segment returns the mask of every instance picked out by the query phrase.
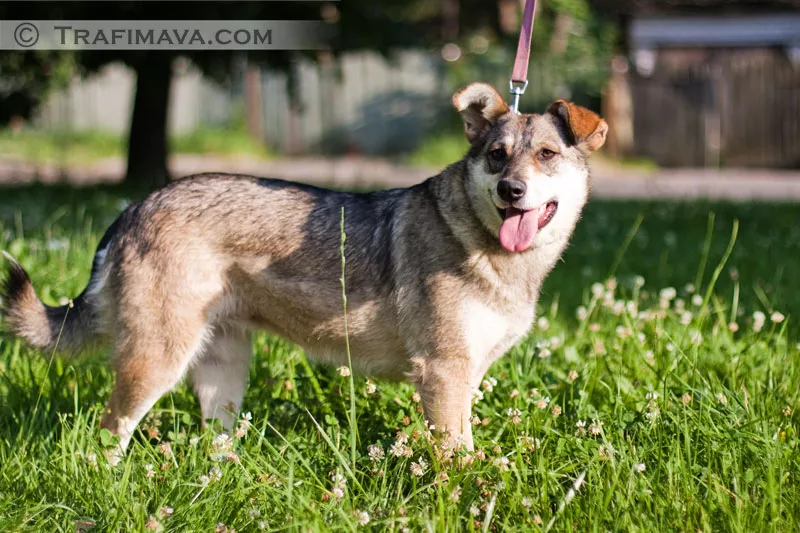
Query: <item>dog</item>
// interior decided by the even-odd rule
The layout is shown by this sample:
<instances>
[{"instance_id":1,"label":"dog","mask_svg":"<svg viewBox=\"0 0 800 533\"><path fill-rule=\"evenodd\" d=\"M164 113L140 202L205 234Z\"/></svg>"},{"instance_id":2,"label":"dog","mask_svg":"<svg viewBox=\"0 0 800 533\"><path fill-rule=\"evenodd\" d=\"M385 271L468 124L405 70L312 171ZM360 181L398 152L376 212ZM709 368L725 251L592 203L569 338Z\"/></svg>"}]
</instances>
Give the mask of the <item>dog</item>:
<instances>
[{"instance_id":1,"label":"dog","mask_svg":"<svg viewBox=\"0 0 800 533\"><path fill-rule=\"evenodd\" d=\"M592 111L567 101L557 100L542 114L517 114L488 84L474 83L453 94L452 103L461 115L469 148L466 156L437 175L411 187L360 194L340 192L278 180L223 174L202 174L175 181L128 208L107 230L94 256L90 280L84 292L66 307L47 307L38 298L26 272L11 256L5 287L5 317L10 330L36 348L75 351L95 340L111 340L116 383L100 424L119 437L119 451L125 451L137 424L159 399L187 375L198 397L204 420L217 418L227 430L235 424L249 372L252 329L267 330L301 346L311 360L346 366L348 338L355 371L390 379L411 379L421 396L425 416L445 442L474 450L471 423L472 396L489 367L530 330L541 285L565 249L589 194L588 156L605 142L608 124ZM348 337L344 324L340 222L343 223Z\"/></svg>"}]
</instances>

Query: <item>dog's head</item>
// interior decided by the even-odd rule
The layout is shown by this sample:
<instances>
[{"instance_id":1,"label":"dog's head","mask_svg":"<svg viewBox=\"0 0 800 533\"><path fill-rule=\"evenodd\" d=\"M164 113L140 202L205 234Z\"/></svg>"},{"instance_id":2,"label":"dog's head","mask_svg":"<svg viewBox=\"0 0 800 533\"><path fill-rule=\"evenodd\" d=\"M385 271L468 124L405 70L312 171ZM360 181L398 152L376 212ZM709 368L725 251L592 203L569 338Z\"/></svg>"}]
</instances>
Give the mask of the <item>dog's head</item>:
<instances>
[{"instance_id":1,"label":"dog's head","mask_svg":"<svg viewBox=\"0 0 800 533\"><path fill-rule=\"evenodd\" d=\"M501 245L510 252L518 252L557 241L565 242L573 230L588 195L588 171L586 160L591 153L603 145L608 128L606 122L590 110L563 100L552 103L544 114L518 114L511 111L497 91L487 84L474 83L455 93L452 102L463 118L466 137L472 146L466 158L468 173L467 189L479 218L488 229L498 235Z\"/></svg>"}]
</instances>

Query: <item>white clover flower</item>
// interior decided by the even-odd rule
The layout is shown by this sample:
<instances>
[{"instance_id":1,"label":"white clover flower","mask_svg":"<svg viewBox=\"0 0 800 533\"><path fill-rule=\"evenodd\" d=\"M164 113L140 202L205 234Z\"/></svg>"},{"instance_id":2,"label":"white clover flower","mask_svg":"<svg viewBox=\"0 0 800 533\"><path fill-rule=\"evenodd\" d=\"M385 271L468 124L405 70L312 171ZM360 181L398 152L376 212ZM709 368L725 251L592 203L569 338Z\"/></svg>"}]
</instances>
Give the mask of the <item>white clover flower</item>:
<instances>
[{"instance_id":1,"label":"white clover flower","mask_svg":"<svg viewBox=\"0 0 800 533\"><path fill-rule=\"evenodd\" d=\"M366 382L366 386L365 390L366 394L370 395L374 394L377 390L377 387L375 383L371 380L367 380Z\"/></svg>"},{"instance_id":2,"label":"white clover flower","mask_svg":"<svg viewBox=\"0 0 800 533\"><path fill-rule=\"evenodd\" d=\"M645 283L645 279L642 275L638 275L634 277L634 286L638 288L644 287Z\"/></svg>"},{"instance_id":3,"label":"white clover flower","mask_svg":"<svg viewBox=\"0 0 800 533\"><path fill-rule=\"evenodd\" d=\"M517 408L508 408L507 413L510 423L515 425L521 423L521 416L522 412Z\"/></svg>"},{"instance_id":4,"label":"white clover flower","mask_svg":"<svg viewBox=\"0 0 800 533\"><path fill-rule=\"evenodd\" d=\"M605 289L604 287L601 283L597 282L591 286L591 290L592 294L595 298L599 298L603 296L605 293Z\"/></svg>"},{"instance_id":5,"label":"white clover flower","mask_svg":"<svg viewBox=\"0 0 800 533\"><path fill-rule=\"evenodd\" d=\"M394 442L389 450L390 455L397 457L411 457L413 453L412 449L404 444L399 442Z\"/></svg>"},{"instance_id":6,"label":"white clover flower","mask_svg":"<svg viewBox=\"0 0 800 533\"><path fill-rule=\"evenodd\" d=\"M680 321L681 325L687 325L691 324L693 318L693 314L688 311L686 311L681 314Z\"/></svg>"},{"instance_id":7,"label":"white clover flower","mask_svg":"<svg viewBox=\"0 0 800 533\"><path fill-rule=\"evenodd\" d=\"M643 463L639 463L635 465L634 468L637 473L643 473L646 469L646 465Z\"/></svg>"},{"instance_id":8,"label":"white clover flower","mask_svg":"<svg viewBox=\"0 0 800 533\"><path fill-rule=\"evenodd\" d=\"M412 462L410 466L410 470L412 474L417 477L423 476L427 468L427 464L420 455L417 462Z\"/></svg>"},{"instance_id":9,"label":"white clover flower","mask_svg":"<svg viewBox=\"0 0 800 533\"><path fill-rule=\"evenodd\" d=\"M472 404L474 405L481 401L484 397L483 392L479 389L477 388L472 390Z\"/></svg>"},{"instance_id":10,"label":"white clover flower","mask_svg":"<svg viewBox=\"0 0 800 533\"><path fill-rule=\"evenodd\" d=\"M677 292L674 287L669 287L662 289L659 293L659 298L661 299L670 301L676 298Z\"/></svg>"},{"instance_id":11,"label":"white clover flower","mask_svg":"<svg viewBox=\"0 0 800 533\"><path fill-rule=\"evenodd\" d=\"M527 509L530 509L532 505L532 500L528 497L523 497L520 502L523 507Z\"/></svg>"},{"instance_id":12,"label":"white clover flower","mask_svg":"<svg viewBox=\"0 0 800 533\"><path fill-rule=\"evenodd\" d=\"M756 332L760 332L763 327L764 323L765 323L766 317L764 313L760 311L755 311L752 316L753 318L753 330Z\"/></svg>"},{"instance_id":13,"label":"white clover flower","mask_svg":"<svg viewBox=\"0 0 800 533\"><path fill-rule=\"evenodd\" d=\"M480 515L481 511L480 509L477 505L473 504L474 505L471 505L469 510L470 514L471 514L476 517Z\"/></svg>"},{"instance_id":14,"label":"white clover flower","mask_svg":"<svg viewBox=\"0 0 800 533\"><path fill-rule=\"evenodd\" d=\"M385 456L385 452L383 448L379 445L375 444L368 447L368 455L371 461L376 462L382 460Z\"/></svg>"},{"instance_id":15,"label":"white clover flower","mask_svg":"<svg viewBox=\"0 0 800 533\"><path fill-rule=\"evenodd\" d=\"M692 298L691 300L693 305L697 307L701 306L703 302L703 298L700 294L695 294Z\"/></svg>"},{"instance_id":16,"label":"white clover flower","mask_svg":"<svg viewBox=\"0 0 800 533\"><path fill-rule=\"evenodd\" d=\"M602 306L606 308L612 308L615 300L614 299L614 294L611 292L606 292L603 298L602 302Z\"/></svg>"},{"instance_id":17,"label":"white clover flower","mask_svg":"<svg viewBox=\"0 0 800 533\"><path fill-rule=\"evenodd\" d=\"M550 403L550 398L548 397L543 397L535 402L535 405L540 409L545 409L547 408L549 403Z\"/></svg>"},{"instance_id":18,"label":"white clover flower","mask_svg":"<svg viewBox=\"0 0 800 533\"><path fill-rule=\"evenodd\" d=\"M370 516L368 512L366 511L356 511L356 516L360 525L363 526L367 525L370 521Z\"/></svg>"},{"instance_id":19,"label":"white clover flower","mask_svg":"<svg viewBox=\"0 0 800 533\"><path fill-rule=\"evenodd\" d=\"M552 354L552 353L549 349L545 348L544 348L539 351L538 356L540 358L544 359L549 358Z\"/></svg>"},{"instance_id":20,"label":"white clover flower","mask_svg":"<svg viewBox=\"0 0 800 533\"><path fill-rule=\"evenodd\" d=\"M771 314L770 319L773 323L780 323L784 321L786 317L781 313L776 311Z\"/></svg>"},{"instance_id":21,"label":"white clover flower","mask_svg":"<svg viewBox=\"0 0 800 533\"><path fill-rule=\"evenodd\" d=\"M722 405L727 405L727 397L721 392L717 392L716 395L717 402Z\"/></svg>"},{"instance_id":22,"label":"white clover flower","mask_svg":"<svg viewBox=\"0 0 800 533\"><path fill-rule=\"evenodd\" d=\"M549 329L550 325L549 320L545 317L540 317L537 322L537 326L540 330L545 331Z\"/></svg>"},{"instance_id":23,"label":"white clover flower","mask_svg":"<svg viewBox=\"0 0 800 533\"><path fill-rule=\"evenodd\" d=\"M487 392L492 392L493 390L493 384L488 380L483 380L481 384L482 389Z\"/></svg>"},{"instance_id":24,"label":"white clover flower","mask_svg":"<svg viewBox=\"0 0 800 533\"><path fill-rule=\"evenodd\" d=\"M495 459L495 464L498 468L500 472L504 472L508 471L510 462L507 456L502 456Z\"/></svg>"},{"instance_id":25,"label":"white clover flower","mask_svg":"<svg viewBox=\"0 0 800 533\"><path fill-rule=\"evenodd\" d=\"M601 434L602 430L603 422L595 419L594 419L589 427L588 431L591 435L596 436Z\"/></svg>"},{"instance_id":26,"label":"white clover flower","mask_svg":"<svg viewBox=\"0 0 800 533\"><path fill-rule=\"evenodd\" d=\"M337 368L337 370L338 374L343 377L348 377L351 375L350 368L346 366L341 366Z\"/></svg>"},{"instance_id":27,"label":"white clover flower","mask_svg":"<svg viewBox=\"0 0 800 533\"><path fill-rule=\"evenodd\" d=\"M347 481L345 477L338 473L334 473L331 477L333 484L332 492L334 496L338 499L344 498Z\"/></svg>"},{"instance_id":28,"label":"white clover flower","mask_svg":"<svg viewBox=\"0 0 800 533\"><path fill-rule=\"evenodd\" d=\"M579 306L576 311L576 318L581 321L584 321L588 316L588 312L585 306Z\"/></svg>"}]
</instances>

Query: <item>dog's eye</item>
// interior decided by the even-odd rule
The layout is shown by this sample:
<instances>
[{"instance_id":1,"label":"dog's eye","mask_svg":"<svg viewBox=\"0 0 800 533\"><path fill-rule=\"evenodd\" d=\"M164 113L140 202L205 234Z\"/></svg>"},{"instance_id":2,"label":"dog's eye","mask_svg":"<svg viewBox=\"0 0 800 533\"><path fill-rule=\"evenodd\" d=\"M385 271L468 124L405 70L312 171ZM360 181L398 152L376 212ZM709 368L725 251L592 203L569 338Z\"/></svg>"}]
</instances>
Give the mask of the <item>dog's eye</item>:
<instances>
[{"instance_id":1,"label":"dog's eye","mask_svg":"<svg viewBox=\"0 0 800 533\"><path fill-rule=\"evenodd\" d=\"M545 148L539 152L539 155L540 159L545 160L549 160L553 158L556 154L557 153L553 151Z\"/></svg>"},{"instance_id":2,"label":"dog's eye","mask_svg":"<svg viewBox=\"0 0 800 533\"><path fill-rule=\"evenodd\" d=\"M493 162L500 163L506 160L507 156L506 151L502 148L497 148L490 151L488 155Z\"/></svg>"}]
</instances>

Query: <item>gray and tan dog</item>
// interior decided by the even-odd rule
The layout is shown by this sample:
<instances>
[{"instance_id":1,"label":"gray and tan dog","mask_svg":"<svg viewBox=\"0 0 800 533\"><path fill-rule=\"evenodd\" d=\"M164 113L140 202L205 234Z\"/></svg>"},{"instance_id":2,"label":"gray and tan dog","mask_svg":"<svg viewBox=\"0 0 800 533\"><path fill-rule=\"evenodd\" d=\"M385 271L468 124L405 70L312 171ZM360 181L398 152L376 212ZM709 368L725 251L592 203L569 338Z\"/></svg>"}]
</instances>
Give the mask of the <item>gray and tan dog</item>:
<instances>
[{"instance_id":1,"label":"gray and tan dog","mask_svg":"<svg viewBox=\"0 0 800 533\"><path fill-rule=\"evenodd\" d=\"M608 126L595 113L566 101L555 101L543 115L512 113L498 93L486 84L472 84L452 96L471 146L467 155L438 175L412 187L362 194L337 192L277 180L209 173L174 182L127 209L105 233L96 253L90 283L71 308L47 308L36 295L28 276L13 258L6 283L5 318L13 331L37 348L54 348L64 322L59 347L74 351L95 338L112 340L117 381L101 425L117 435L124 450L142 416L186 374L192 381L205 418L219 418L226 428L232 425L243 396L251 353L250 330L265 329L302 346L310 358L338 365L346 364L339 253L341 209L345 218L349 335L353 365L360 372L390 378L410 378L421 393L426 418L452 442L473 447L470 417L472 394L490 365L527 333L534 319L535 306L542 282L563 252L589 194L586 158L604 143Z\"/></svg>"}]
</instances>

